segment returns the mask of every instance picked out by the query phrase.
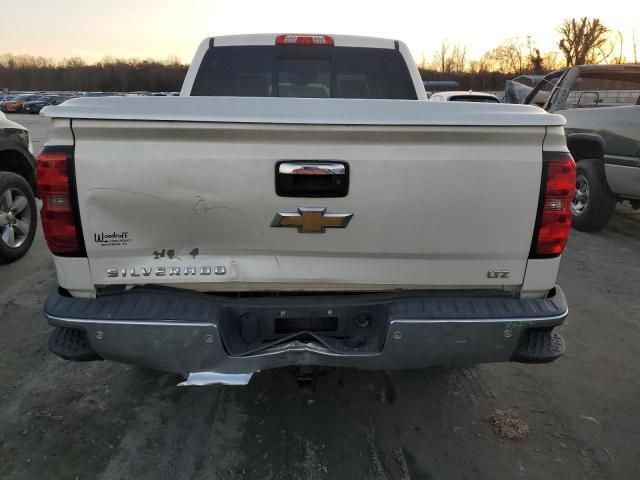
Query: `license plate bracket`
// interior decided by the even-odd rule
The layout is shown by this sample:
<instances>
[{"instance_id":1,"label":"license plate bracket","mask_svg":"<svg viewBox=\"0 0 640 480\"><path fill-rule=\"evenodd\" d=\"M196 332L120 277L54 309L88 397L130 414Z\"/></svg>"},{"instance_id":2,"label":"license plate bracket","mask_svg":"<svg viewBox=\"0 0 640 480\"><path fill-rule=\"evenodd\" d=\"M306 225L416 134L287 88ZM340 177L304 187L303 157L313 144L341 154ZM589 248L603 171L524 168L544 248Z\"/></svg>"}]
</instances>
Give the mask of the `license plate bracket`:
<instances>
[{"instance_id":1,"label":"license plate bracket","mask_svg":"<svg viewBox=\"0 0 640 480\"><path fill-rule=\"evenodd\" d=\"M298 316L294 317L280 317L275 319L275 334L289 334L302 332L306 331L311 332L333 332L337 330L338 326L338 318L335 316Z\"/></svg>"}]
</instances>

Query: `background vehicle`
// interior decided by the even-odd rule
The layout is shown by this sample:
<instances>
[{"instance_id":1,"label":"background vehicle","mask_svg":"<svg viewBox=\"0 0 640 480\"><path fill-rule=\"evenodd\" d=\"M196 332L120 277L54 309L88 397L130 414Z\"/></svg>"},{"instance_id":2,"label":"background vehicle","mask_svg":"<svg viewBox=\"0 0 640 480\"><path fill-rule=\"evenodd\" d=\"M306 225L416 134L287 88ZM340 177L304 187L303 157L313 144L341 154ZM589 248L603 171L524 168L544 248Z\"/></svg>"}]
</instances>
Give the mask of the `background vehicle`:
<instances>
[{"instance_id":1,"label":"background vehicle","mask_svg":"<svg viewBox=\"0 0 640 480\"><path fill-rule=\"evenodd\" d=\"M447 91L460 90L460 85L457 81L449 80L426 80L422 82L425 90L432 93L436 92Z\"/></svg>"},{"instance_id":2,"label":"background vehicle","mask_svg":"<svg viewBox=\"0 0 640 480\"><path fill-rule=\"evenodd\" d=\"M107 92L101 92L95 91L93 92L86 92L81 96L86 97L92 98L95 97L103 97L111 95Z\"/></svg>"},{"instance_id":3,"label":"background vehicle","mask_svg":"<svg viewBox=\"0 0 640 480\"><path fill-rule=\"evenodd\" d=\"M457 101L469 102L490 103L501 103L499 98L492 94L482 92L468 91L449 91L445 92L436 93L430 96L430 101L450 101L448 102Z\"/></svg>"},{"instance_id":4,"label":"background vehicle","mask_svg":"<svg viewBox=\"0 0 640 480\"><path fill-rule=\"evenodd\" d=\"M525 74L527 75L521 75L512 79L512 81L528 86L532 88L536 86L545 76L543 75Z\"/></svg>"},{"instance_id":5,"label":"background vehicle","mask_svg":"<svg viewBox=\"0 0 640 480\"><path fill-rule=\"evenodd\" d=\"M530 104L537 103L551 92L544 106L547 111L563 115L567 121L565 129L568 146L577 163L577 184L572 210L574 227L583 231L597 231L607 226L617 201L629 200L634 208L640 208L640 65L583 65L551 73L530 93L524 103Z\"/></svg>"},{"instance_id":6,"label":"background vehicle","mask_svg":"<svg viewBox=\"0 0 640 480\"><path fill-rule=\"evenodd\" d=\"M35 198L35 160L32 156L28 131L20 125L7 119L4 115L0 113L0 263L4 263L14 261L24 256L32 244L37 224L37 214Z\"/></svg>"},{"instance_id":7,"label":"background vehicle","mask_svg":"<svg viewBox=\"0 0 640 480\"><path fill-rule=\"evenodd\" d=\"M44 95L32 101L25 102L22 108L25 113L39 113L42 108L48 105L58 105L71 98L74 98L69 95Z\"/></svg>"},{"instance_id":8,"label":"background vehicle","mask_svg":"<svg viewBox=\"0 0 640 480\"><path fill-rule=\"evenodd\" d=\"M0 109L5 113L17 113L22 111L22 108L25 103L31 101L38 99L42 94L24 94L22 95L18 95L12 98L11 100L5 101L0 105Z\"/></svg>"},{"instance_id":9,"label":"background vehicle","mask_svg":"<svg viewBox=\"0 0 640 480\"><path fill-rule=\"evenodd\" d=\"M6 95L8 96L4 96L0 101L0 112L3 112L2 108L3 108L4 103L6 103L14 99L16 95Z\"/></svg>"},{"instance_id":10,"label":"background vehicle","mask_svg":"<svg viewBox=\"0 0 640 480\"><path fill-rule=\"evenodd\" d=\"M554 71L545 76L532 88L526 92L526 93L519 103L534 105L544 108L549 99L552 92L561 76L562 76L566 69Z\"/></svg>"},{"instance_id":11,"label":"background vehicle","mask_svg":"<svg viewBox=\"0 0 640 480\"><path fill-rule=\"evenodd\" d=\"M59 289L53 289L43 311L54 328L49 345L55 354L70 360L111 359L185 374L189 384L246 383L255 371L286 366L338 366L371 369L392 369L502 361L549 362L564 352L563 338L553 330L567 315L566 299L554 281L570 228L570 199L575 181L575 166L565 146L562 117L529 106L459 102L427 102L419 73L406 45L393 40L342 35L264 35L206 38L197 51L178 97L119 97L71 100L42 112L53 119L50 137L38 161L39 191L43 193L42 226L57 268Z\"/></svg>"}]
</instances>

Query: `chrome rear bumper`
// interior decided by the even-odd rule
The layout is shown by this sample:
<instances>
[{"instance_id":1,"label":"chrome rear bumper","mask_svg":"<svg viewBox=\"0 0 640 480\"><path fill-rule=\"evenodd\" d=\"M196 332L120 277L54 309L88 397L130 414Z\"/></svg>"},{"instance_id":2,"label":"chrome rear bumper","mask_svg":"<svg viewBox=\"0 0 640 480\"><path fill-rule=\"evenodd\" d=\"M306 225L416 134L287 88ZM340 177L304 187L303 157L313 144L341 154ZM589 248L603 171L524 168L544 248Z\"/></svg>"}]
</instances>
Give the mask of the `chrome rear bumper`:
<instances>
[{"instance_id":1,"label":"chrome rear bumper","mask_svg":"<svg viewBox=\"0 0 640 480\"><path fill-rule=\"evenodd\" d=\"M56 287L51 293L44 307L45 316L52 326L83 330L91 348L100 358L182 374L188 378L184 384L207 384L212 383L247 384L253 373L270 368L307 365L381 370L419 368L519 360L518 352L530 331L549 332L564 321L568 311L564 293L556 286L544 300L521 300L472 292L311 296L296 296L238 299L166 289L137 289L92 299L78 299L62 295ZM335 316L337 326L333 332L318 332L311 329L321 314ZM289 317L301 323L300 331L275 333L274 325ZM368 326L353 327L354 317L363 313L370 314ZM249 325L250 336L245 333L245 314L256 317ZM354 337L364 337L354 343ZM307 324L312 331L303 330Z\"/></svg>"}]
</instances>

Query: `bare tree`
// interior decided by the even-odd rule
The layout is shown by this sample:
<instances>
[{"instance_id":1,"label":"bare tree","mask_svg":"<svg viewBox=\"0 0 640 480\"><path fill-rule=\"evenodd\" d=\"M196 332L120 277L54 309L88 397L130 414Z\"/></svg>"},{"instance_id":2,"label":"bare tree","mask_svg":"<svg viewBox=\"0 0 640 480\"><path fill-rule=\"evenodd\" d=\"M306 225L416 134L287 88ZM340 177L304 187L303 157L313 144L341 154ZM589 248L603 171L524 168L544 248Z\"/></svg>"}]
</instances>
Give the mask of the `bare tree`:
<instances>
[{"instance_id":1,"label":"bare tree","mask_svg":"<svg viewBox=\"0 0 640 480\"><path fill-rule=\"evenodd\" d=\"M624 40L621 31L616 31L617 39L612 36L609 41L612 50L614 51L618 48L618 52L613 58L612 63L617 64L623 64L627 61L625 56L623 52Z\"/></svg>"},{"instance_id":2,"label":"bare tree","mask_svg":"<svg viewBox=\"0 0 640 480\"><path fill-rule=\"evenodd\" d=\"M467 71L474 74L480 74L485 73L490 71L491 61L487 58L486 54L482 56L477 60L473 60L469 61L467 67Z\"/></svg>"},{"instance_id":3,"label":"bare tree","mask_svg":"<svg viewBox=\"0 0 640 480\"><path fill-rule=\"evenodd\" d=\"M459 72L463 72L467 65L467 47L458 43L450 44L446 39L441 42L439 49L434 52L432 65L436 70L444 73Z\"/></svg>"},{"instance_id":4,"label":"bare tree","mask_svg":"<svg viewBox=\"0 0 640 480\"><path fill-rule=\"evenodd\" d=\"M420 61L418 65L420 71L421 70L425 70L427 67L427 63L426 54L424 50L421 50L420 59Z\"/></svg>"},{"instance_id":5,"label":"bare tree","mask_svg":"<svg viewBox=\"0 0 640 480\"><path fill-rule=\"evenodd\" d=\"M566 66L570 66L579 65L587 63L595 63L598 59L603 57L603 48L605 48L608 40L608 28L597 18L583 17L579 19L565 19L558 30L561 37L559 41L558 46L565 58Z\"/></svg>"},{"instance_id":6,"label":"bare tree","mask_svg":"<svg viewBox=\"0 0 640 480\"><path fill-rule=\"evenodd\" d=\"M508 73L518 74L530 69L530 65L525 42L520 38L514 37L506 40L485 55L494 62L494 68L500 71Z\"/></svg>"},{"instance_id":7,"label":"bare tree","mask_svg":"<svg viewBox=\"0 0 640 480\"><path fill-rule=\"evenodd\" d=\"M434 51L433 58L433 66L435 70L442 72L450 72L450 65L449 61L450 53L450 47L446 39L441 42L438 50Z\"/></svg>"},{"instance_id":8,"label":"bare tree","mask_svg":"<svg viewBox=\"0 0 640 480\"><path fill-rule=\"evenodd\" d=\"M633 59L634 63L638 63L637 48L636 29L635 31L635 27L632 32L632 43Z\"/></svg>"},{"instance_id":9,"label":"bare tree","mask_svg":"<svg viewBox=\"0 0 640 480\"><path fill-rule=\"evenodd\" d=\"M564 64L561 57L561 53L557 51L549 51L551 52L546 52L542 55L543 59L543 66L542 71L547 72L560 69L564 66Z\"/></svg>"},{"instance_id":10,"label":"bare tree","mask_svg":"<svg viewBox=\"0 0 640 480\"><path fill-rule=\"evenodd\" d=\"M541 54L540 50L537 48L533 48L529 54L529 62L531 69L534 73L540 73L544 71L544 59Z\"/></svg>"},{"instance_id":11,"label":"bare tree","mask_svg":"<svg viewBox=\"0 0 640 480\"><path fill-rule=\"evenodd\" d=\"M623 53L624 39L620 31L609 31L605 38L605 41L599 47L594 49L587 57L586 63L593 64L601 63L608 64L621 64L626 63L627 60Z\"/></svg>"},{"instance_id":12,"label":"bare tree","mask_svg":"<svg viewBox=\"0 0 640 480\"><path fill-rule=\"evenodd\" d=\"M488 72L491 71L495 72L501 70L493 54L493 51L489 51L484 53L480 58L478 62L478 71L484 71Z\"/></svg>"},{"instance_id":13,"label":"bare tree","mask_svg":"<svg viewBox=\"0 0 640 480\"><path fill-rule=\"evenodd\" d=\"M467 49L466 45L462 45L457 43L453 46L452 53L452 67L454 72L462 72L466 70L467 64Z\"/></svg>"}]
</instances>

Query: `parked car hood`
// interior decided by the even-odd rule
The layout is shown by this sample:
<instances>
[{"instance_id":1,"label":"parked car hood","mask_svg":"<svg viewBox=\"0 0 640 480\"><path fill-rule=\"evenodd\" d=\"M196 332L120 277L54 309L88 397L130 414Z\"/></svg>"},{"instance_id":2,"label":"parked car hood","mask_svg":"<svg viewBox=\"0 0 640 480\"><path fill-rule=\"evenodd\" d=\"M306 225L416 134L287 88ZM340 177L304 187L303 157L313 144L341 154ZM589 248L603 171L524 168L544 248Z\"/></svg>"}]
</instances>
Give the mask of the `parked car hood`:
<instances>
[{"instance_id":1,"label":"parked car hood","mask_svg":"<svg viewBox=\"0 0 640 480\"><path fill-rule=\"evenodd\" d=\"M13 129L26 131L27 129L23 126L6 118L4 114L0 112L0 129Z\"/></svg>"}]
</instances>

